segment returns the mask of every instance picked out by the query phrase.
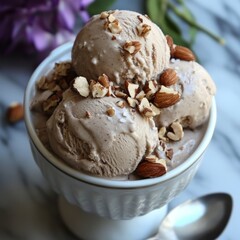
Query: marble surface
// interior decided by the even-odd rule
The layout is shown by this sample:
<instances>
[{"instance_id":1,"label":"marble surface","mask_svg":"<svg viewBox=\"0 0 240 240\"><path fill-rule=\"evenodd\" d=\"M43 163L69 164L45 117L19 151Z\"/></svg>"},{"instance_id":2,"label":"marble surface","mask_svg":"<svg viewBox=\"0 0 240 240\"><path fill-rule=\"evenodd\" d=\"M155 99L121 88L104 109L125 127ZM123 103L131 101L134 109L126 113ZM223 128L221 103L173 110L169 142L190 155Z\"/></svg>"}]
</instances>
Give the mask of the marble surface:
<instances>
[{"instance_id":1,"label":"marble surface","mask_svg":"<svg viewBox=\"0 0 240 240\"><path fill-rule=\"evenodd\" d=\"M206 27L224 38L226 42L225 46L221 46L202 33L198 34L194 49L202 63L212 76L218 88L216 97L218 110L218 117L216 130L203 162L197 174L186 190L170 203L169 209L190 198L195 198L201 195L214 192L225 192L230 193L234 201L233 212L229 223L219 240L239 239L240 232L239 228L240 216L240 190L238 186L240 179L240 152L239 143L240 129L239 98L240 86L240 38L240 0L213 0L209 1L193 0L186 1L193 11L198 21ZM31 58L19 55L13 55L9 57L0 57L0 165L0 239L4 240L17 239L31 240L76 239L66 228L60 218L57 203L57 196L49 187L35 163L31 153L25 126L23 121L13 125L8 124L5 119L5 112L9 104L14 101L22 102L25 88L31 74L36 66ZM116 2L113 8L136 10L142 12L142 1L131 1L125 0Z\"/></svg>"}]
</instances>

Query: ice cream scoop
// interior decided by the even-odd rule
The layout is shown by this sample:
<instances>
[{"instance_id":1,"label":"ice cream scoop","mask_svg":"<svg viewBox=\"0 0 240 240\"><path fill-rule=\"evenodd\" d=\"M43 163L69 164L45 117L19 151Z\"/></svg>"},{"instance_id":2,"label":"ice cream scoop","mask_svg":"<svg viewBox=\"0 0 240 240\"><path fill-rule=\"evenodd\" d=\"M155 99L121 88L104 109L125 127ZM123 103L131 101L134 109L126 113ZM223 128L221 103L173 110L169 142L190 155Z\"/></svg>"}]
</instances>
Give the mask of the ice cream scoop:
<instances>
[{"instance_id":1,"label":"ice cream scoop","mask_svg":"<svg viewBox=\"0 0 240 240\"><path fill-rule=\"evenodd\" d=\"M47 122L47 129L50 146L55 153L63 160L70 165L75 168L91 174L104 177L127 176L133 172L143 157L151 153L156 147L158 143L158 136L157 129L152 119L143 118L140 114L133 109L127 106L122 109L121 105L124 101L119 98L108 97L100 98L84 98L70 89L64 93L63 99Z\"/></svg>"},{"instance_id":2,"label":"ice cream scoop","mask_svg":"<svg viewBox=\"0 0 240 240\"><path fill-rule=\"evenodd\" d=\"M163 126L167 127L172 123L177 121L181 123L183 127L195 128L203 124L208 119L210 110L212 103L212 98L216 91L215 85L211 77L207 71L198 63L193 61L188 61L176 60L172 59L169 67L175 69L176 73L179 78L178 82L175 87L181 90L181 100L174 105L167 108L163 108L160 115L158 115L155 119L158 126Z\"/></svg>"},{"instance_id":3,"label":"ice cream scoop","mask_svg":"<svg viewBox=\"0 0 240 240\"><path fill-rule=\"evenodd\" d=\"M83 76L89 79L96 79L103 74L107 74L110 80L119 84L124 84L125 80L132 80L145 83L147 81L154 79L168 66L170 57L170 51L165 37L160 28L147 17L136 12L119 10L104 12L93 17L81 30L78 34L74 43L72 51L72 62L76 72L79 76Z\"/></svg>"}]
</instances>

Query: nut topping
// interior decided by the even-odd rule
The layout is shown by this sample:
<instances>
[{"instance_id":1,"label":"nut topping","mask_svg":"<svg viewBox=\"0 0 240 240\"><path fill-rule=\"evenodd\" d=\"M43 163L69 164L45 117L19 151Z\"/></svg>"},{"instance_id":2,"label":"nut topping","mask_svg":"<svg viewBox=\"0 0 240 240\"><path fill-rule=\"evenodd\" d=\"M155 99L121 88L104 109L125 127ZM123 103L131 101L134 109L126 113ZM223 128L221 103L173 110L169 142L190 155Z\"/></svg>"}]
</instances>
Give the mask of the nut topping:
<instances>
[{"instance_id":1,"label":"nut topping","mask_svg":"<svg viewBox=\"0 0 240 240\"><path fill-rule=\"evenodd\" d=\"M123 49L132 55L135 55L141 48L141 43L137 41L130 41L128 42L127 42L123 45Z\"/></svg>"},{"instance_id":2,"label":"nut topping","mask_svg":"<svg viewBox=\"0 0 240 240\"><path fill-rule=\"evenodd\" d=\"M169 68L164 71L163 72L160 76L159 81L160 84L165 86L167 87L173 85L178 81L178 77L176 71L173 69Z\"/></svg>"},{"instance_id":3,"label":"nut topping","mask_svg":"<svg viewBox=\"0 0 240 240\"><path fill-rule=\"evenodd\" d=\"M183 46L175 46L175 48L172 56L170 57L183 60L188 61L194 61L196 60L195 56L191 50L190 49Z\"/></svg>"},{"instance_id":4,"label":"nut topping","mask_svg":"<svg viewBox=\"0 0 240 240\"><path fill-rule=\"evenodd\" d=\"M135 99L128 97L127 96L127 101L130 107L134 108L138 105L138 101Z\"/></svg>"},{"instance_id":5,"label":"nut topping","mask_svg":"<svg viewBox=\"0 0 240 240\"><path fill-rule=\"evenodd\" d=\"M11 104L10 105L7 110L6 114L6 118L9 123L15 123L23 119L24 115L24 112L23 105L19 103L15 102Z\"/></svg>"},{"instance_id":6,"label":"nut topping","mask_svg":"<svg viewBox=\"0 0 240 240\"><path fill-rule=\"evenodd\" d=\"M107 115L111 117L115 115L115 111L114 108L110 107L111 108L107 109L106 114L107 112Z\"/></svg>"},{"instance_id":7,"label":"nut topping","mask_svg":"<svg viewBox=\"0 0 240 240\"><path fill-rule=\"evenodd\" d=\"M144 161L139 164L136 169L136 174L141 177L144 178L152 178L161 176L165 174L167 170L165 165L162 162L166 161L164 160L163 160L159 162L152 162Z\"/></svg>"},{"instance_id":8,"label":"nut topping","mask_svg":"<svg viewBox=\"0 0 240 240\"><path fill-rule=\"evenodd\" d=\"M151 26L143 23L139 24L137 27L137 31L139 36L145 37L149 34L151 30Z\"/></svg>"},{"instance_id":9,"label":"nut topping","mask_svg":"<svg viewBox=\"0 0 240 240\"><path fill-rule=\"evenodd\" d=\"M110 31L114 34L119 34L122 30L122 28L118 20L114 20L113 22L108 23L108 27Z\"/></svg>"},{"instance_id":10,"label":"nut topping","mask_svg":"<svg viewBox=\"0 0 240 240\"><path fill-rule=\"evenodd\" d=\"M171 36L167 35L165 36L166 38L166 40L170 50L170 55L172 56L174 54L175 48L174 42Z\"/></svg>"},{"instance_id":11,"label":"nut topping","mask_svg":"<svg viewBox=\"0 0 240 240\"><path fill-rule=\"evenodd\" d=\"M175 122L171 124L171 129L172 127L173 132L168 132L167 135L168 138L174 141L178 141L181 140L184 135L183 129L182 125L178 122Z\"/></svg>"},{"instance_id":12,"label":"nut topping","mask_svg":"<svg viewBox=\"0 0 240 240\"><path fill-rule=\"evenodd\" d=\"M180 100L180 94L172 89L170 88L165 87L162 85L160 89L155 95L153 101L153 102L157 107L162 108L166 108L175 104Z\"/></svg>"},{"instance_id":13,"label":"nut topping","mask_svg":"<svg viewBox=\"0 0 240 240\"><path fill-rule=\"evenodd\" d=\"M61 101L62 97L60 92L55 92L57 93L53 93L51 96L50 95L48 99L44 101L42 105L43 109L44 112L48 113L52 113L55 108L56 108L60 101Z\"/></svg>"},{"instance_id":14,"label":"nut topping","mask_svg":"<svg viewBox=\"0 0 240 240\"><path fill-rule=\"evenodd\" d=\"M107 95L108 91L108 88L106 88L98 82L94 84L92 84L91 83L90 88L93 98L101 98Z\"/></svg>"},{"instance_id":15,"label":"nut topping","mask_svg":"<svg viewBox=\"0 0 240 240\"><path fill-rule=\"evenodd\" d=\"M110 14L106 11L102 12L100 15L100 19L106 19L109 15Z\"/></svg>"},{"instance_id":16,"label":"nut topping","mask_svg":"<svg viewBox=\"0 0 240 240\"><path fill-rule=\"evenodd\" d=\"M73 87L80 95L84 97L88 97L90 92L89 88L89 84L86 78L81 76L76 78L75 78L73 83Z\"/></svg>"},{"instance_id":17,"label":"nut topping","mask_svg":"<svg viewBox=\"0 0 240 240\"><path fill-rule=\"evenodd\" d=\"M127 90L129 95L131 98L135 98L136 94L138 90L139 86L138 84L134 84L128 81L125 81L125 86Z\"/></svg>"},{"instance_id":18,"label":"nut topping","mask_svg":"<svg viewBox=\"0 0 240 240\"><path fill-rule=\"evenodd\" d=\"M121 100L117 102L116 105L121 108L124 108L126 106L126 102Z\"/></svg>"},{"instance_id":19,"label":"nut topping","mask_svg":"<svg viewBox=\"0 0 240 240\"><path fill-rule=\"evenodd\" d=\"M110 84L108 76L106 74L102 74L102 75L98 77L98 82L105 87L108 88Z\"/></svg>"}]
</instances>

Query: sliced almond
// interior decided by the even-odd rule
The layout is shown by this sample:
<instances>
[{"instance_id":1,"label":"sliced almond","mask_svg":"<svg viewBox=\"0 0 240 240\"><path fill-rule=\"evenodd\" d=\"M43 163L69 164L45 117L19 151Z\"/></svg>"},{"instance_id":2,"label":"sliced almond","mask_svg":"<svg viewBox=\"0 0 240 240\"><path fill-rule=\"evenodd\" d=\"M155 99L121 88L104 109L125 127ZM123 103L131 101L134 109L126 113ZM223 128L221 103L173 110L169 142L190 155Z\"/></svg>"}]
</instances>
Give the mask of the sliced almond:
<instances>
[{"instance_id":1,"label":"sliced almond","mask_svg":"<svg viewBox=\"0 0 240 240\"><path fill-rule=\"evenodd\" d=\"M135 173L142 178L152 178L161 176L165 174L166 174L167 171L166 166L163 165L165 164L153 162L143 161L137 167Z\"/></svg>"},{"instance_id":2,"label":"sliced almond","mask_svg":"<svg viewBox=\"0 0 240 240\"><path fill-rule=\"evenodd\" d=\"M132 55L135 55L141 48L141 43L137 41L130 41L126 42L123 46L123 49Z\"/></svg>"},{"instance_id":3,"label":"sliced almond","mask_svg":"<svg viewBox=\"0 0 240 240\"><path fill-rule=\"evenodd\" d=\"M177 46L179 45L175 46L174 52L173 53L171 57L174 58L183 60L188 61L194 61L196 60L195 56L192 51L188 48L183 46Z\"/></svg>"},{"instance_id":4,"label":"sliced almond","mask_svg":"<svg viewBox=\"0 0 240 240\"><path fill-rule=\"evenodd\" d=\"M159 129L158 136L160 140L162 140L166 142L167 138L166 140L166 134L167 130L166 127L162 127Z\"/></svg>"},{"instance_id":5,"label":"sliced almond","mask_svg":"<svg viewBox=\"0 0 240 240\"><path fill-rule=\"evenodd\" d=\"M88 97L90 92L89 84L86 78L81 76L80 76L76 78L75 78L73 83L73 87L80 95L84 97Z\"/></svg>"},{"instance_id":6,"label":"sliced almond","mask_svg":"<svg viewBox=\"0 0 240 240\"><path fill-rule=\"evenodd\" d=\"M23 119L24 117L24 109L22 104L17 102L15 102L11 104L10 105L7 109L6 116L7 121L10 123L15 123Z\"/></svg>"},{"instance_id":7,"label":"sliced almond","mask_svg":"<svg viewBox=\"0 0 240 240\"><path fill-rule=\"evenodd\" d=\"M166 108L171 106L177 103L180 99L180 94L172 89L170 88L165 87L162 85L160 89L155 95L153 101L154 105L155 105L160 108Z\"/></svg>"},{"instance_id":8,"label":"sliced almond","mask_svg":"<svg viewBox=\"0 0 240 240\"><path fill-rule=\"evenodd\" d=\"M178 80L178 77L176 71L173 69L169 68L165 70L161 73L159 80L159 83L162 85L166 86L166 87L176 84Z\"/></svg>"}]
</instances>

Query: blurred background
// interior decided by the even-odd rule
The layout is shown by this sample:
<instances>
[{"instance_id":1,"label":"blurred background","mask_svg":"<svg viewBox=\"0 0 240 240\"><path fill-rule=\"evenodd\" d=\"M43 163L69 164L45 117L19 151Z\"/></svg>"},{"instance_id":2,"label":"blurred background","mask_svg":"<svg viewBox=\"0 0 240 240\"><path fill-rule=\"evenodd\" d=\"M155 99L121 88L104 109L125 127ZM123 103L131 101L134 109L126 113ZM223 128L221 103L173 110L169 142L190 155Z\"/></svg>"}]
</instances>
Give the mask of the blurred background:
<instances>
[{"instance_id":1,"label":"blurred background","mask_svg":"<svg viewBox=\"0 0 240 240\"><path fill-rule=\"evenodd\" d=\"M240 0L213 0L209 1L195 0L99 0L45 0L29 1L25 0L15 1L0 0L0 142L0 239L27 239L31 240L44 239L76 239L64 226L59 216L56 201L57 197L48 186L38 169L32 157L23 120L23 116L20 112L18 119L11 121L7 118L8 107L14 102L23 103L24 90L32 73L38 64L55 48L65 42L73 40L75 35L92 15L108 9L122 9L131 10L146 14L157 24L161 27L164 33L172 36L177 44L187 46L194 51L199 61L210 73L217 85L217 93L216 97L218 110L217 128L204 160L196 176L188 188L170 204L169 209L185 200L212 192L227 192L231 194L234 200L234 210L230 221L225 231L219 239L238 239L240 234L239 228L240 214L240 191L236 186L240 180L240 152L239 143L240 129L239 98L240 86L240 12Z\"/></svg>"}]
</instances>

